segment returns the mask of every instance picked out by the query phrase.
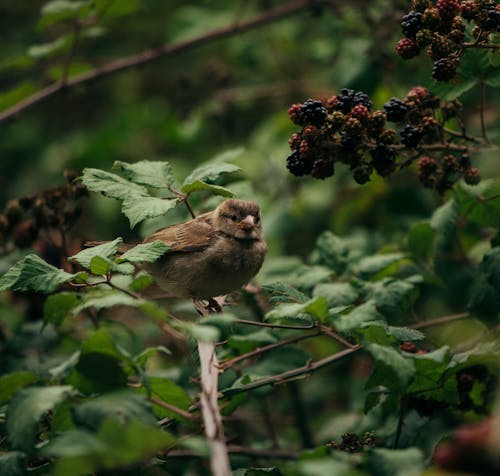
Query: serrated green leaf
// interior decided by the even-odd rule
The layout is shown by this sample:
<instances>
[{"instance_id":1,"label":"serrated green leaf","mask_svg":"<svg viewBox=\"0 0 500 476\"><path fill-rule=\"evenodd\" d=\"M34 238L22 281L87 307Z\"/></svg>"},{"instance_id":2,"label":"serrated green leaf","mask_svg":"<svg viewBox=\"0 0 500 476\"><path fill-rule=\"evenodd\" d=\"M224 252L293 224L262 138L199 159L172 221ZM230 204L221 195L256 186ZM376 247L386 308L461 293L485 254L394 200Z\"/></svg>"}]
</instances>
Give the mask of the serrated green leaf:
<instances>
[{"instance_id":1,"label":"serrated green leaf","mask_svg":"<svg viewBox=\"0 0 500 476\"><path fill-rule=\"evenodd\" d=\"M186 187L188 188L192 186L197 182L199 182L207 184L215 182L221 175L240 171L241 168L233 164L221 162L215 162L211 161L210 163L201 166L195 169L184 181L182 187L182 191L187 193Z\"/></svg>"},{"instance_id":2,"label":"serrated green leaf","mask_svg":"<svg viewBox=\"0 0 500 476\"><path fill-rule=\"evenodd\" d=\"M413 225L408 236L408 246L410 251L414 257L420 260L428 260L431 254L434 244L434 231L429 222L423 222Z\"/></svg>"},{"instance_id":3,"label":"serrated green leaf","mask_svg":"<svg viewBox=\"0 0 500 476\"><path fill-rule=\"evenodd\" d=\"M50 293L56 290L62 284L76 277L78 274L70 274L49 264L35 254L29 254L17 263L11 268L0 278L0 292L9 289L16 291L31 291L45 293Z\"/></svg>"},{"instance_id":4,"label":"serrated green leaf","mask_svg":"<svg viewBox=\"0 0 500 476\"><path fill-rule=\"evenodd\" d=\"M111 267L111 262L107 259L101 256L97 255L91 258L90 265L90 270L92 274L97 275L106 275Z\"/></svg>"},{"instance_id":5,"label":"serrated green leaf","mask_svg":"<svg viewBox=\"0 0 500 476\"><path fill-rule=\"evenodd\" d=\"M2 375L0 378L0 406L4 405L17 391L37 381L38 380L38 376L32 372L26 371L20 371Z\"/></svg>"},{"instance_id":6,"label":"serrated green leaf","mask_svg":"<svg viewBox=\"0 0 500 476\"><path fill-rule=\"evenodd\" d=\"M26 474L25 463L26 465L26 455L21 452L7 452L0 454L0 474L3 476L25 476Z\"/></svg>"},{"instance_id":7,"label":"serrated green leaf","mask_svg":"<svg viewBox=\"0 0 500 476\"><path fill-rule=\"evenodd\" d=\"M303 303L309 299L306 295L295 288L285 283L279 282L261 286L263 290L269 297L269 301L271 305L294 302Z\"/></svg>"},{"instance_id":8,"label":"serrated green leaf","mask_svg":"<svg viewBox=\"0 0 500 476\"><path fill-rule=\"evenodd\" d=\"M421 332L417 330L406 327L401 327L389 326L388 329L389 334L393 336L396 340L401 342L404 341L417 341L425 339L425 335Z\"/></svg>"},{"instance_id":9,"label":"serrated green leaf","mask_svg":"<svg viewBox=\"0 0 500 476\"><path fill-rule=\"evenodd\" d=\"M321 283L316 286L313 291L313 296L322 296L326 298L330 307L335 307L352 305L359 297L359 291L349 283L338 282L336 283Z\"/></svg>"},{"instance_id":10,"label":"serrated green leaf","mask_svg":"<svg viewBox=\"0 0 500 476\"><path fill-rule=\"evenodd\" d=\"M209 184L200 180L196 180L188 184L183 185L181 189L182 192L189 194L193 192L202 190L209 191L217 195L224 196L229 198L234 196L233 192L226 188L218 185Z\"/></svg>"},{"instance_id":11,"label":"serrated green leaf","mask_svg":"<svg viewBox=\"0 0 500 476\"><path fill-rule=\"evenodd\" d=\"M157 188L165 188L173 183L175 179L173 176L170 163L165 161L152 161L145 160L133 163L128 163L120 161L114 161L113 168L122 172L125 177L132 182L142 185Z\"/></svg>"},{"instance_id":12,"label":"serrated green leaf","mask_svg":"<svg viewBox=\"0 0 500 476\"><path fill-rule=\"evenodd\" d=\"M102 257L108 260L113 260L118 251L119 247L123 240L120 236L114 240L93 247L87 248L72 256L67 259L70 261L75 261L85 268L90 269L92 259L96 256Z\"/></svg>"},{"instance_id":13,"label":"serrated green leaf","mask_svg":"<svg viewBox=\"0 0 500 476\"><path fill-rule=\"evenodd\" d=\"M50 323L57 327L60 325L74 307L75 307L80 303L81 297L78 293L64 292L48 296L45 301L43 311L44 323Z\"/></svg>"},{"instance_id":14,"label":"serrated green leaf","mask_svg":"<svg viewBox=\"0 0 500 476\"><path fill-rule=\"evenodd\" d=\"M276 321L290 319L297 319L304 318L304 314L311 316L320 321L324 319L328 312L328 303L325 297L317 296L303 303L291 303L279 305L265 315L265 320Z\"/></svg>"},{"instance_id":15,"label":"serrated green leaf","mask_svg":"<svg viewBox=\"0 0 500 476\"><path fill-rule=\"evenodd\" d=\"M137 299L123 292L110 290L111 291L100 291L90 292L85 295L79 305L73 308L72 313L75 316L85 309L92 308L99 310L121 305L135 307L139 307L143 305L145 301L141 299Z\"/></svg>"},{"instance_id":16,"label":"serrated green leaf","mask_svg":"<svg viewBox=\"0 0 500 476\"><path fill-rule=\"evenodd\" d=\"M374 283L368 283L365 288L367 298L374 301L378 310L386 317L396 317L407 312L415 302L419 294L419 290L411 278L403 279L386 278Z\"/></svg>"},{"instance_id":17,"label":"serrated green leaf","mask_svg":"<svg viewBox=\"0 0 500 476\"><path fill-rule=\"evenodd\" d=\"M113 173L98 169L88 168L84 168L81 179L82 181L90 191L101 193L107 197L124 200L128 197L130 199L133 197L148 197L149 195L145 187L131 182Z\"/></svg>"},{"instance_id":18,"label":"serrated green leaf","mask_svg":"<svg viewBox=\"0 0 500 476\"><path fill-rule=\"evenodd\" d=\"M7 411L6 429L11 447L23 450L30 454L33 451L39 422L42 416L62 402L73 393L72 386L64 386L30 387L17 392L10 402Z\"/></svg>"},{"instance_id":19,"label":"serrated green leaf","mask_svg":"<svg viewBox=\"0 0 500 476\"><path fill-rule=\"evenodd\" d=\"M415 366L413 362L402 355L393 348L372 343L366 346L367 351L372 355L375 361L375 367L366 385L367 390L375 387L382 386L399 393L404 393L415 373Z\"/></svg>"},{"instance_id":20,"label":"serrated green leaf","mask_svg":"<svg viewBox=\"0 0 500 476\"><path fill-rule=\"evenodd\" d=\"M455 195L460 213L469 221L484 226L488 226L498 228L500 227L500 182L491 180L486 180L475 186L471 186L463 184L455 188Z\"/></svg>"},{"instance_id":21,"label":"serrated green leaf","mask_svg":"<svg viewBox=\"0 0 500 476\"><path fill-rule=\"evenodd\" d=\"M167 252L172 247L157 239L156 241L149 243L140 244L132 248L126 252L118 258L118 262L127 261L135 263L138 262L138 263L145 262L151 263L157 260Z\"/></svg>"},{"instance_id":22,"label":"serrated green leaf","mask_svg":"<svg viewBox=\"0 0 500 476\"><path fill-rule=\"evenodd\" d=\"M389 449L381 448L369 449L366 453L366 468L369 474L375 476L417 476L421 475L425 467L425 462L424 455L419 448L414 447L403 449Z\"/></svg>"},{"instance_id":23,"label":"serrated green leaf","mask_svg":"<svg viewBox=\"0 0 500 476\"><path fill-rule=\"evenodd\" d=\"M122 205L122 211L127 217L129 219L131 228L135 227L140 222L147 218L155 218L165 214L176 207L179 202L179 199L164 199L156 197L144 196L135 196L131 195L124 198Z\"/></svg>"},{"instance_id":24,"label":"serrated green leaf","mask_svg":"<svg viewBox=\"0 0 500 476\"><path fill-rule=\"evenodd\" d=\"M358 328L371 321L376 321L383 320L383 316L378 311L375 301L370 300L354 308L353 310L334 319L335 327L341 332L351 333Z\"/></svg>"}]
</instances>

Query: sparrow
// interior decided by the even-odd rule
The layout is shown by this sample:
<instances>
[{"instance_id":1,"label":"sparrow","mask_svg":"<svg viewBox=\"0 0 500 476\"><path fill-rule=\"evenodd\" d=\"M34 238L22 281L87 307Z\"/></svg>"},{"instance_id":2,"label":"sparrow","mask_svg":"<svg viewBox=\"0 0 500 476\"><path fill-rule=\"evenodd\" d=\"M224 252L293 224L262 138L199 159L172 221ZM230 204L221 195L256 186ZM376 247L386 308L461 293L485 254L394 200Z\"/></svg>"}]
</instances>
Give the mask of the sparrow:
<instances>
[{"instance_id":1,"label":"sparrow","mask_svg":"<svg viewBox=\"0 0 500 476\"><path fill-rule=\"evenodd\" d=\"M186 222L162 229L145 239L144 244L159 240L172 247L155 263L146 265L145 269L151 273L156 283L168 296L198 300L204 300L227 294L238 289L252 279L261 267L268 249L263 233L259 205L255 202L236 199L226 199L214 210L198 216Z\"/></svg>"}]
</instances>

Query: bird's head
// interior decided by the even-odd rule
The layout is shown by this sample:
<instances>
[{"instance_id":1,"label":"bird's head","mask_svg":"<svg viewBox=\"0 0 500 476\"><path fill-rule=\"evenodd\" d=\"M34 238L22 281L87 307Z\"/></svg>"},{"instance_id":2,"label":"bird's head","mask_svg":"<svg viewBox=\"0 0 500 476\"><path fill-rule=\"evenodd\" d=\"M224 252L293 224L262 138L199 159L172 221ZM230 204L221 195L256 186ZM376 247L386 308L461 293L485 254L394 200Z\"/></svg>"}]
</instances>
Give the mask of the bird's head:
<instances>
[{"instance_id":1,"label":"bird's head","mask_svg":"<svg viewBox=\"0 0 500 476\"><path fill-rule=\"evenodd\" d=\"M256 240L262 238L262 228L259 205L255 202L236 199L227 199L218 206L215 211L214 222L215 227L220 231L237 239L248 240Z\"/></svg>"}]
</instances>

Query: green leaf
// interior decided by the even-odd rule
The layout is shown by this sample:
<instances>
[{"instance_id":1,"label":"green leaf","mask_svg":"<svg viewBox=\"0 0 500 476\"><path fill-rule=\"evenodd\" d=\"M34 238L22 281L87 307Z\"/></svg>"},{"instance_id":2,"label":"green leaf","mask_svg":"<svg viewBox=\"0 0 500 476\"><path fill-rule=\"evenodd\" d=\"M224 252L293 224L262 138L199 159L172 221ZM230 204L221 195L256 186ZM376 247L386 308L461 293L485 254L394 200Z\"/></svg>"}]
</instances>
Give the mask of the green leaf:
<instances>
[{"instance_id":1,"label":"green leaf","mask_svg":"<svg viewBox=\"0 0 500 476\"><path fill-rule=\"evenodd\" d=\"M7 411L6 429L11 446L16 449L20 449L29 453L33 451L39 422L42 416L53 409L74 392L71 386L47 386L45 387L32 387L21 390L11 399Z\"/></svg>"},{"instance_id":2,"label":"green leaf","mask_svg":"<svg viewBox=\"0 0 500 476\"><path fill-rule=\"evenodd\" d=\"M313 296L322 296L326 298L330 307L334 307L352 305L359 297L359 291L349 283L337 282L339 283L319 283L314 289Z\"/></svg>"},{"instance_id":3,"label":"green leaf","mask_svg":"<svg viewBox=\"0 0 500 476\"><path fill-rule=\"evenodd\" d=\"M154 347L149 347L145 349L141 352L138 355L134 356L134 360L139 366L144 366L150 358L155 356L159 354L171 355L171 352L166 347L162 346L158 346Z\"/></svg>"},{"instance_id":4,"label":"green leaf","mask_svg":"<svg viewBox=\"0 0 500 476\"><path fill-rule=\"evenodd\" d=\"M173 183L175 179L173 177L170 163L165 161L150 161L145 160L134 163L128 163L120 161L114 161L113 168L122 172L125 177L132 182L142 185L157 188L165 188Z\"/></svg>"},{"instance_id":5,"label":"green leaf","mask_svg":"<svg viewBox=\"0 0 500 476\"><path fill-rule=\"evenodd\" d=\"M167 252L172 247L157 239L156 241L149 243L140 244L132 248L126 252L118 258L118 262L127 261L135 263L138 262L146 262L151 263L157 260Z\"/></svg>"},{"instance_id":6,"label":"green leaf","mask_svg":"<svg viewBox=\"0 0 500 476\"><path fill-rule=\"evenodd\" d=\"M0 378L0 407L6 403L17 391L37 381L38 380L38 376L31 372L27 371L20 371L2 375Z\"/></svg>"},{"instance_id":7,"label":"green leaf","mask_svg":"<svg viewBox=\"0 0 500 476\"><path fill-rule=\"evenodd\" d=\"M455 229L455 225L458 217L458 205L454 199L449 199L446 203L437 209L433 214L430 223L431 228L439 233L443 235L448 235Z\"/></svg>"},{"instance_id":8,"label":"green leaf","mask_svg":"<svg viewBox=\"0 0 500 476\"><path fill-rule=\"evenodd\" d=\"M66 35L48 43L38 44L30 46L27 52L28 55L35 59L48 58L65 51L69 47L71 43L70 37Z\"/></svg>"},{"instance_id":9,"label":"green leaf","mask_svg":"<svg viewBox=\"0 0 500 476\"><path fill-rule=\"evenodd\" d=\"M295 288L285 283L278 282L262 286L263 292L270 296L268 297L270 304L274 305L278 304L294 302L303 303L309 299L306 295Z\"/></svg>"},{"instance_id":10,"label":"green leaf","mask_svg":"<svg viewBox=\"0 0 500 476\"><path fill-rule=\"evenodd\" d=\"M25 476L26 474L25 466L26 460L26 455L21 452L6 452L0 454L0 474L3 476Z\"/></svg>"},{"instance_id":11,"label":"green leaf","mask_svg":"<svg viewBox=\"0 0 500 476\"><path fill-rule=\"evenodd\" d=\"M356 268L357 273L362 275L369 276L376 274L384 270L390 266L401 261L406 258L404 254L398 253L392 253L388 254L382 254L374 255L363 258L357 263Z\"/></svg>"},{"instance_id":12,"label":"green leaf","mask_svg":"<svg viewBox=\"0 0 500 476\"><path fill-rule=\"evenodd\" d=\"M41 18L38 24L39 28L45 28L56 23L64 21L71 21L76 19L90 11L90 6L92 2L86 1L53 0L44 5L41 11Z\"/></svg>"},{"instance_id":13,"label":"green leaf","mask_svg":"<svg viewBox=\"0 0 500 476\"><path fill-rule=\"evenodd\" d=\"M156 420L149 402L145 395L135 391L126 389L107 393L100 396L89 399L85 402L77 406L74 410L75 421L81 425L94 430L98 429L104 421L111 418L123 423L134 420L138 420L146 424L154 425Z\"/></svg>"},{"instance_id":14,"label":"green leaf","mask_svg":"<svg viewBox=\"0 0 500 476\"><path fill-rule=\"evenodd\" d=\"M196 180L196 181L182 186L182 192L189 194L195 191L205 190L206 191L210 191L216 195L232 198L235 194L228 189L224 187L217 185L209 184L200 180Z\"/></svg>"},{"instance_id":15,"label":"green leaf","mask_svg":"<svg viewBox=\"0 0 500 476\"><path fill-rule=\"evenodd\" d=\"M500 247L495 247L485 254L470 288L468 306L472 311L483 317L493 319L498 317L500 308Z\"/></svg>"},{"instance_id":16,"label":"green leaf","mask_svg":"<svg viewBox=\"0 0 500 476\"><path fill-rule=\"evenodd\" d=\"M142 306L145 302L144 300L135 298L119 291L109 290L111 291L97 291L86 293L80 304L71 311L75 316L85 309L92 308L99 310L121 305L125 306L138 307Z\"/></svg>"},{"instance_id":17,"label":"green leaf","mask_svg":"<svg viewBox=\"0 0 500 476\"><path fill-rule=\"evenodd\" d=\"M240 468L232 472L233 476L282 476L282 472L278 468L274 467L270 467L266 468Z\"/></svg>"},{"instance_id":18,"label":"green leaf","mask_svg":"<svg viewBox=\"0 0 500 476\"><path fill-rule=\"evenodd\" d=\"M106 275L111 267L111 262L107 259L97 255L92 258L90 262L90 270L92 274L97 275Z\"/></svg>"},{"instance_id":19,"label":"green leaf","mask_svg":"<svg viewBox=\"0 0 500 476\"><path fill-rule=\"evenodd\" d=\"M365 465L369 474L375 476L417 476L421 475L425 467L424 455L419 448L414 447L403 449L388 449L382 448L368 449L366 453L366 461Z\"/></svg>"},{"instance_id":20,"label":"green leaf","mask_svg":"<svg viewBox=\"0 0 500 476\"><path fill-rule=\"evenodd\" d=\"M303 303L291 303L279 305L265 315L265 320L276 321L291 319L304 319L304 313L321 321L325 318L328 312L328 303L325 297L317 296Z\"/></svg>"},{"instance_id":21,"label":"green leaf","mask_svg":"<svg viewBox=\"0 0 500 476\"><path fill-rule=\"evenodd\" d=\"M393 336L396 340L401 342L406 341L417 341L425 339L425 335L421 332L417 330L406 327L401 327L389 326L388 329L389 334Z\"/></svg>"},{"instance_id":22,"label":"green leaf","mask_svg":"<svg viewBox=\"0 0 500 476\"><path fill-rule=\"evenodd\" d=\"M83 169L82 181L90 191L99 192L108 197L123 200L127 198L147 197L149 196L145 187L133 183L115 174L98 169L88 168Z\"/></svg>"},{"instance_id":23,"label":"green leaf","mask_svg":"<svg viewBox=\"0 0 500 476\"><path fill-rule=\"evenodd\" d=\"M145 271L140 271L134 278L130 285L130 289L136 292L139 292L147 288L154 283L154 279L150 274Z\"/></svg>"},{"instance_id":24,"label":"green leaf","mask_svg":"<svg viewBox=\"0 0 500 476\"><path fill-rule=\"evenodd\" d=\"M375 367L366 385L367 390L378 386L382 386L400 393L404 393L415 373L415 366L413 362L403 356L393 348L372 343L366 346L367 351L372 354L375 361Z\"/></svg>"},{"instance_id":25,"label":"green leaf","mask_svg":"<svg viewBox=\"0 0 500 476\"><path fill-rule=\"evenodd\" d=\"M50 293L56 290L62 284L76 277L78 274L70 274L49 264L35 254L29 254L17 263L11 268L0 278L0 292L9 289L16 291L31 291L45 293Z\"/></svg>"},{"instance_id":26,"label":"green leaf","mask_svg":"<svg viewBox=\"0 0 500 476\"><path fill-rule=\"evenodd\" d=\"M76 293L66 292L62 292L47 297L44 303L43 314L45 324L50 323L57 327L62 323L71 310L79 304L81 300L81 296Z\"/></svg>"},{"instance_id":27,"label":"green leaf","mask_svg":"<svg viewBox=\"0 0 500 476\"><path fill-rule=\"evenodd\" d=\"M236 172L241 170L241 168L233 164L217 162L212 162L201 166L194 170L184 181L182 187L183 192L187 193L186 187L188 188L192 186L197 182L208 183L214 183L221 175Z\"/></svg>"},{"instance_id":28,"label":"green leaf","mask_svg":"<svg viewBox=\"0 0 500 476\"><path fill-rule=\"evenodd\" d=\"M354 308L354 309L347 313L337 317L333 321L337 329L341 332L351 333L358 328L362 327L367 322L383 320L383 316L378 311L375 301L371 300L366 302Z\"/></svg>"},{"instance_id":29,"label":"green leaf","mask_svg":"<svg viewBox=\"0 0 500 476\"><path fill-rule=\"evenodd\" d=\"M69 261L75 261L85 268L90 269L92 260L95 256L99 256L108 260L113 260L118 251L119 247L123 240L120 236L114 240L92 247L85 249L74 255L68 258Z\"/></svg>"},{"instance_id":30,"label":"green leaf","mask_svg":"<svg viewBox=\"0 0 500 476\"><path fill-rule=\"evenodd\" d=\"M176 207L179 202L179 199L165 199L156 197L142 196L132 196L132 195L125 198L122 204L122 212L126 215L130 222L130 227L133 228L140 222L147 218L155 218L163 215Z\"/></svg>"},{"instance_id":31,"label":"green leaf","mask_svg":"<svg viewBox=\"0 0 500 476\"><path fill-rule=\"evenodd\" d=\"M424 261L430 258L434 244L434 240L435 234L429 222L423 222L413 225L408 236L408 247L413 256L418 259Z\"/></svg>"},{"instance_id":32,"label":"green leaf","mask_svg":"<svg viewBox=\"0 0 500 476\"><path fill-rule=\"evenodd\" d=\"M205 325L198 325L187 322L183 322L176 325L180 329L185 330L193 339L205 342L215 342L219 340L220 336L219 329L213 326Z\"/></svg>"},{"instance_id":33,"label":"green leaf","mask_svg":"<svg viewBox=\"0 0 500 476\"><path fill-rule=\"evenodd\" d=\"M412 306L418 298L419 292L418 288L416 287L412 278L402 280L400 279L386 278L382 280L374 283L369 283L364 287L367 293L366 297L375 302L378 310L386 317L396 317L407 312Z\"/></svg>"},{"instance_id":34,"label":"green leaf","mask_svg":"<svg viewBox=\"0 0 500 476\"><path fill-rule=\"evenodd\" d=\"M484 226L500 228L500 182L491 180L486 180L475 186L471 186L463 184L455 188L455 196L460 213L469 221Z\"/></svg>"},{"instance_id":35,"label":"green leaf","mask_svg":"<svg viewBox=\"0 0 500 476\"><path fill-rule=\"evenodd\" d=\"M191 404L191 399L184 389L167 378L161 377L154 377L148 376L149 388L151 392L151 396L157 397L162 401L167 403L187 412ZM183 419L179 414L164 407L153 403L153 408L156 415L160 418L167 417L177 419Z\"/></svg>"},{"instance_id":36,"label":"green leaf","mask_svg":"<svg viewBox=\"0 0 500 476\"><path fill-rule=\"evenodd\" d=\"M260 330L249 334L239 335L233 335L229 337L227 344L230 348L234 349L240 354L248 352L264 345L271 344L277 342L277 338L270 333L270 331L264 330Z\"/></svg>"},{"instance_id":37,"label":"green leaf","mask_svg":"<svg viewBox=\"0 0 500 476\"><path fill-rule=\"evenodd\" d=\"M49 443L43 450L44 455L53 458L58 458L51 473L54 476L81 476L93 473L101 469L110 470L114 468L120 469L129 465L141 463L159 451L176 443L172 435L151 425L135 420L123 424L113 419L107 419L102 424L97 434L78 429L68 431Z\"/></svg>"}]
</instances>

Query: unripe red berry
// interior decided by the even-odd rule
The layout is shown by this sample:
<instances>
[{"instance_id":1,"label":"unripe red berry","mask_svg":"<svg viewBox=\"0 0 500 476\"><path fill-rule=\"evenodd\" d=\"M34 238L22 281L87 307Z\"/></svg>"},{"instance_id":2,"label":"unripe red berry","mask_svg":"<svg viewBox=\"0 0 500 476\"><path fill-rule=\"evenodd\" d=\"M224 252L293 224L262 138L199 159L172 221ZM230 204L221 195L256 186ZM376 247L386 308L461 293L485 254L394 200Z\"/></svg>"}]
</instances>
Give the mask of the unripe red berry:
<instances>
[{"instance_id":1,"label":"unripe red berry","mask_svg":"<svg viewBox=\"0 0 500 476\"><path fill-rule=\"evenodd\" d=\"M297 125L301 125L302 119L301 115L302 116L301 112L302 104L297 103L291 105L288 110L288 114L290 119L293 123Z\"/></svg>"},{"instance_id":2,"label":"unripe red berry","mask_svg":"<svg viewBox=\"0 0 500 476\"><path fill-rule=\"evenodd\" d=\"M481 178L480 172L478 168L472 167L465 172L464 177L464 181L469 185L476 185L480 182Z\"/></svg>"},{"instance_id":3,"label":"unripe red berry","mask_svg":"<svg viewBox=\"0 0 500 476\"><path fill-rule=\"evenodd\" d=\"M420 50L416 43L414 39L408 38L402 38L397 42L396 47L396 53L404 59L410 59L418 55Z\"/></svg>"},{"instance_id":4,"label":"unripe red berry","mask_svg":"<svg viewBox=\"0 0 500 476\"><path fill-rule=\"evenodd\" d=\"M460 6L458 0L438 0L436 3L436 7L440 14L441 18L445 20L448 19L452 19L460 11Z\"/></svg>"},{"instance_id":5,"label":"unripe red berry","mask_svg":"<svg viewBox=\"0 0 500 476\"><path fill-rule=\"evenodd\" d=\"M300 143L302 139L300 134L294 132L288 140L288 144L291 150L297 150L299 147Z\"/></svg>"}]
</instances>

